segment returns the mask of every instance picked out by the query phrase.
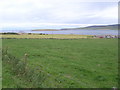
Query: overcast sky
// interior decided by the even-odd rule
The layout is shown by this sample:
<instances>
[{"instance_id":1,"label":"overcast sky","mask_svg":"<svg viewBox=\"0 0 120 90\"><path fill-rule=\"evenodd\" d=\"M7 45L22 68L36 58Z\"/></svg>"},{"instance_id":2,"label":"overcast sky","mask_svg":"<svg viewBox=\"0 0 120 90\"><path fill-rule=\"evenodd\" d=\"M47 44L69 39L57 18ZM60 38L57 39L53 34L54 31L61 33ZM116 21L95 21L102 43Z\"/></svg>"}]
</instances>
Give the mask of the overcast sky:
<instances>
[{"instance_id":1,"label":"overcast sky","mask_svg":"<svg viewBox=\"0 0 120 90\"><path fill-rule=\"evenodd\" d=\"M7 27L25 27L29 28L33 27L46 28L56 28L71 27L75 26L74 27L99 24L114 24L118 23L118 4L117 0L108 0L111 1L115 1L113 2L107 2L109 1L103 2L104 1L99 2L95 2L95 0L90 2L88 2L89 0L82 2L82 0L0 0L0 27L6 28ZM101 0L97 0L99 1Z\"/></svg>"}]
</instances>

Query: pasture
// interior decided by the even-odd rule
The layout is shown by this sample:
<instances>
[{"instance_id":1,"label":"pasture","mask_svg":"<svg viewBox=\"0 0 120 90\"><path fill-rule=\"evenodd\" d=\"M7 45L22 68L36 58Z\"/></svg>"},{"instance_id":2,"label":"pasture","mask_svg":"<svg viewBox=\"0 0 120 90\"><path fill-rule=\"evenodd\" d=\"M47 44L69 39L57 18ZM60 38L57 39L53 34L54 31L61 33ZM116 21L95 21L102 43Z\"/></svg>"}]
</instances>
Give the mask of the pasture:
<instances>
[{"instance_id":1,"label":"pasture","mask_svg":"<svg viewBox=\"0 0 120 90\"><path fill-rule=\"evenodd\" d=\"M30 34L32 35L27 34L17 35L10 34L8 35L1 35L0 37L5 38L11 38L22 39L26 38L27 39L32 38L33 39L37 38L35 39L52 39L50 38L57 39L74 39L85 38L89 38L93 36L91 35L80 35L68 34L64 35L66 34L50 34L46 35L48 34L43 35L35 34Z\"/></svg>"},{"instance_id":2,"label":"pasture","mask_svg":"<svg viewBox=\"0 0 120 90\"><path fill-rule=\"evenodd\" d=\"M25 58L24 57L25 53L26 54L28 55L27 59L27 63L29 67L34 68L39 67L46 75L46 77L44 81L38 87L38 84L34 85L35 83L31 81L32 82L28 82L25 77L21 76L21 78L19 75L19 77L14 74L11 69L12 66L7 62L3 62L3 83L2 87L5 88L36 88L40 87L45 88L107 88L118 87L118 44L117 39L82 39L70 40L42 39L4 39L3 38L2 43L3 48L8 48L8 53L9 53L19 59Z\"/></svg>"}]
</instances>

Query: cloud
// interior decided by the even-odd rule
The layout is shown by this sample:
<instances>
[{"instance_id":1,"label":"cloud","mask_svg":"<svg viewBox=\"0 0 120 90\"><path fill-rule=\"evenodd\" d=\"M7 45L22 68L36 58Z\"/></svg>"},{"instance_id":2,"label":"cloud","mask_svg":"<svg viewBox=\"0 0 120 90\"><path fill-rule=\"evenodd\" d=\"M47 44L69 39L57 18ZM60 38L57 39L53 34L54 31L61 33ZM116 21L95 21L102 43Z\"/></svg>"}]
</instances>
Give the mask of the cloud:
<instances>
[{"instance_id":1,"label":"cloud","mask_svg":"<svg viewBox=\"0 0 120 90\"><path fill-rule=\"evenodd\" d=\"M112 0L115 2L101 2L96 2L93 0L89 0L90 1L88 2L84 2L88 0L49 0L10 0L0 0L0 21L1 27L3 24L4 28L6 26L22 26L26 27L27 26L36 27L40 25L41 26L46 26L54 25L59 26L63 24L66 25L75 25L80 24L78 25L85 24L106 24L117 23L118 14L117 7L117 0Z\"/></svg>"},{"instance_id":2,"label":"cloud","mask_svg":"<svg viewBox=\"0 0 120 90\"><path fill-rule=\"evenodd\" d=\"M118 6L113 6L115 7L111 7L104 9L105 10L95 12L93 15L89 16L90 17L96 18L94 17L96 17L108 19L118 19Z\"/></svg>"},{"instance_id":3,"label":"cloud","mask_svg":"<svg viewBox=\"0 0 120 90\"><path fill-rule=\"evenodd\" d=\"M2 29L0 26L0 30L26 30L37 29L41 29L39 28L44 29L55 29L68 28L84 27L94 25L104 25L102 24L68 24L58 23L60 24L56 23L13 23L15 24L11 23L2 23L1 26L2 24Z\"/></svg>"}]
</instances>

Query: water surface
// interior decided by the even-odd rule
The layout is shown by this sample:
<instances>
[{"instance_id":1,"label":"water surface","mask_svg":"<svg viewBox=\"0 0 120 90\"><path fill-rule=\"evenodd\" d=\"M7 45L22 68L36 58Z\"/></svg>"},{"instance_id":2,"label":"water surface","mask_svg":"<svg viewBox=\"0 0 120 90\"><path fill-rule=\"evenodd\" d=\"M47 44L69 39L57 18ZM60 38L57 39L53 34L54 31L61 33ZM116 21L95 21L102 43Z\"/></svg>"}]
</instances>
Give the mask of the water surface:
<instances>
[{"instance_id":1,"label":"water surface","mask_svg":"<svg viewBox=\"0 0 120 90\"><path fill-rule=\"evenodd\" d=\"M21 33L19 32L24 33L38 33L51 34L72 34L85 35L109 35L107 34L112 35L118 35L118 30L65 30L51 31L38 31L26 30L22 31L21 29L21 31L15 30L5 30L1 32L12 32Z\"/></svg>"}]
</instances>

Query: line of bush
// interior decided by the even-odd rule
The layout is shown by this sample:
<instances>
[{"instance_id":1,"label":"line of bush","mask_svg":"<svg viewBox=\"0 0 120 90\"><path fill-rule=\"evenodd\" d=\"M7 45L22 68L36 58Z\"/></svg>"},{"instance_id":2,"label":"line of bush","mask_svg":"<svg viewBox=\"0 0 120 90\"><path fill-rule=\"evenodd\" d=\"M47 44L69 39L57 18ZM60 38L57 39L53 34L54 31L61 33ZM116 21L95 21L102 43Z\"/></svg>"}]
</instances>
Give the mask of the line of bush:
<instances>
[{"instance_id":1,"label":"line of bush","mask_svg":"<svg viewBox=\"0 0 120 90\"><path fill-rule=\"evenodd\" d=\"M1 34L5 35L8 34L19 35L18 33L12 32L3 32L5 33L0 33Z\"/></svg>"}]
</instances>

